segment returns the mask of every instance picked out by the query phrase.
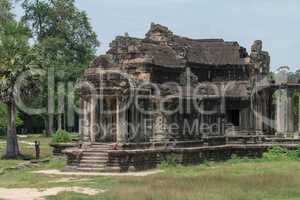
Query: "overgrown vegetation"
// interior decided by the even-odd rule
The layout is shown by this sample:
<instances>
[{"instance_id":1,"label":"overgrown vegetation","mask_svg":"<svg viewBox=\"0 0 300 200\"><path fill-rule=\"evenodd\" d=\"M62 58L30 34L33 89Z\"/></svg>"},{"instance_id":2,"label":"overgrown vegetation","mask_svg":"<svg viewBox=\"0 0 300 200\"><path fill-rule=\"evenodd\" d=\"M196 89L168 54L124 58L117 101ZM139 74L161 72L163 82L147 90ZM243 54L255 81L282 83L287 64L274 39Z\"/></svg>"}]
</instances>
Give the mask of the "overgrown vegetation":
<instances>
[{"instance_id":1,"label":"overgrown vegetation","mask_svg":"<svg viewBox=\"0 0 300 200\"><path fill-rule=\"evenodd\" d=\"M286 200L290 200L299 199L300 195L299 189L300 185L300 147L292 151L287 150L278 146L274 146L265 153L261 159L238 158L235 154L230 161L217 163L207 161L201 165L185 167L176 165L176 155L167 156L161 166L164 167L164 172L159 174L145 177L114 177L92 176L87 178L77 177L77 181L58 181L71 177L60 176L55 176L37 175L31 172L39 170L56 169L62 169L66 161L57 159L51 158L50 163L44 164L36 168L30 168L10 171L3 173L0 172L0 179L6 181L0 181L0 188L39 188L39 189L59 187L70 187L74 186L95 188L96 189L107 190L107 192L92 196L69 192L61 193L55 196L49 197L46 199L98 199L131 200L156 199L168 200L171 199L179 200L183 199L188 200L236 200L240 199L247 200L259 199ZM25 138L20 138L21 150L29 154L34 154L34 147L28 144L36 140L41 141L41 147L42 159L51 155L51 150L49 144L52 139L37 135L31 135ZM5 168L16 165L24 161L10 160L0 160L0 168ZM0 143L0 150L5 146ZM2 138L0 142L6 141Z\"/></svg>"},{"instance_id":2,"label":"overgrown vegetation","mask_svg":"<svg viewBox=\"0 0 300 200\"><path fill-rule=\"evenodd\" d=\"M32 157L32 159L35 155L34 141L39 141L40 143L41 155L41 159L48 158L52 156L52 149L49 144L51 143L51 138L48 138L41 135L35 134L33 135L27 135L23 137L19 137L20 143L20 149L22 153L25 157ZM4 154L4 150L6 147L6 138L4 137L0 138L0 159ZM24 161L21 159L19 160L0 160L0 167L0 169L2 165L7 165L10 163L14 164L15 163L19 163Z\"/></svg>"},{"instance_id":3,"label":"overgrown vegetation","mask_svg":"<svg viewBox=\"0 0 300 200\"><path fill-rule=\"evenodd\" d=\"M273 146L273 147L269 149L265 154L264 152L262 159L269 161L274 161L290 159L294 159L295 158L290 156L290 155L294 154L290 152L293 152L279 146Z\"/></svg>"},{"instance_id":4,"label":"overgrown vegetation","mask_svg":"<svg viewBox=\"0 0 300 200\"><path fill-rule=\"evenodd\" d=\"M297 148L293 150L289 150L280 146L276 145L270 148L269 148L267 152L263 153L262 158L252 159L250 159L246 157L240 157L236 155L232 155L231 159L227 162L233 163L252 162L260 162L279 161L283 161L287 160L296 161L300 161L300 146Z\"/></svg>"},{"instance_id":5,"label":"overgrown vegetation","mask_svg":"<svg viewBox=\"0 0 300 200\"><path fill-rule=\"evenodd\" d=\"M160 168L164 169L172 167L176 167L178 165L177 162L176 155L167 155L167 157L166 155L164 159L160 164Z\"/></svg>"},{"instance_id":6,"label":"overgrown vegetation","mask_svg":"<svg viewBox=\"0 0 300 200\"><path fill-rule=\"evenodd\" d=\"M56 131L54 135L53 133L52 140L52 142L55 143L67 143L72 141L72 137L71 133L68 132L64 130L60 129Z\"/></svg>"}]
</instances>

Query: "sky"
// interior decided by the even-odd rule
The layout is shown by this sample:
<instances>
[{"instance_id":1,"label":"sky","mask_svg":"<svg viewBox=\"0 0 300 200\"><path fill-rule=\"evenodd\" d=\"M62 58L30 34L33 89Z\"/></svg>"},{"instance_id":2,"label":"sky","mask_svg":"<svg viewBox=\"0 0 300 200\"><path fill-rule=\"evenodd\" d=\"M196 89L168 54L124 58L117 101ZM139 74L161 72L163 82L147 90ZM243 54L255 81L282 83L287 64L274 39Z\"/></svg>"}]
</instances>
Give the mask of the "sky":
<instances>
[{"instance_id":1,"label":"sky","mask_svg":"<svg viewBox=\"0 0 300 200\"><path fill-rule=\"evenodd\" d=\"M222 38L227 41L238 41L240 45L246 47L250 53L250 48L253 41L259 39L263 41L263 48L271 54L271 64L273 71L281 66L289 66L293 70L300 69L300 0L250 0L246 1L242 0L76 0L76 4L78 8L87 12L101 45L98 50L98 54L102 54L106 52L111 41L118 35L123 35L127 31L131 37L143 37L150 27L151 22L158 23L167 26L174 34L198 39L217 38ZM22 15L22 10L17 6L15 10L18 16Z\"/></svg>"}]
</instances>

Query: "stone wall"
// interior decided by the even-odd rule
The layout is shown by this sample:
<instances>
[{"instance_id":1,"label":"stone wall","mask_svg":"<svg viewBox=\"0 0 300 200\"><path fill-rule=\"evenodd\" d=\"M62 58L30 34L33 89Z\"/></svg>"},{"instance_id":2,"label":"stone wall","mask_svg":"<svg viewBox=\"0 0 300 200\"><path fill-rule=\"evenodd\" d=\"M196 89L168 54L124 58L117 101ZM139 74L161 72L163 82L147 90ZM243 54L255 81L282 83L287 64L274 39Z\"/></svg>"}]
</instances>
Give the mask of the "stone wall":
<instances>
[{"instance_id":1,"label":"stone wall","mask_svg":"<svg viewBox=\"0 0 300 200\"><path fill-rule=\"evenodd\" d=\"M187 165L191 165L200 164L207 160L210 161L224 161L230 159L232 155L236 155L240 157L257 158L261 157L263 153L267 151L274 144L247 144L243 145L239 144L227 144L229 145L212 146L202 147L184 148L156 149L134 150L129 150L109 151L109 159L107 167L107 171L125 172L130 171L138 171L152 169L157 167L162 161L167 159L170 155L171 157L176 159L177 164ZM282 147L290 149L296 149L298 144L283 144Z\"/></svg>"}]
</instances>

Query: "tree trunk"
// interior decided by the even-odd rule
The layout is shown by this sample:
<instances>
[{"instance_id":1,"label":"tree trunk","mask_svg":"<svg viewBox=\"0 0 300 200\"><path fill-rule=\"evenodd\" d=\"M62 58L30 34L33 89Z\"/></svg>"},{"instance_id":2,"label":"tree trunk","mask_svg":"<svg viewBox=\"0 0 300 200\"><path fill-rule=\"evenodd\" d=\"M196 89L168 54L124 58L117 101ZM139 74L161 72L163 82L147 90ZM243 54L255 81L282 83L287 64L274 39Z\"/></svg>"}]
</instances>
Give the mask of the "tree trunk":
<instances>
[{"instance_id":1,"label":"tree trunk","mask_svg":"<svg viewBox=\"0 0 300 200\"><path fill-rule=\"evenodd\" d=\"M43 115L44 123L44 133L45 137L49 137L50 135L50 133L48 131L48 126L49 128L48 121L48 115Z\"/></svg>"},{"instance_id":2,"label":"tree trunk","mask_svg":"<svg viewBox=\"0 0 300 200\"><path fill-rule=\"evenodd\" d=\"M57 126L58 130L61 130L62 128L62 114L58 114L57 117L58 117L57 122L58 128Z\"/></svg>"},{"instance_id":3,"label":"tree trunk","mask_svg":"<svg viewBox=\"0 0 300 200\"><path fill-rule=\"evenodd\" d=\"M53 126L54 128L54 115L49 113L48 116L48 128L47 126L48 130L47 131L50 137L52 135L54 131Z\"/></svg>"},{"instance_id":4,"label":"tree trunk","mask_svg":"<svg viewBox=\"0 0 300 200\"><path fill-rule=\"evenodd\" d=\"M66 130L68 129L67 123L67 119L66 110L63 114L63 129Z\"/></svg>"},{"instance_id":5,"label":"tree trunk","mask_svg":"<svg viewBox=\"0 0 300 200\"><path fill-rule=\"evenodd\" d=\"M15 102L11 102L7 104L8 112L8 118L7 137L6 153L5 157L8 158L17 158L20 154L18 143L16 128L16 114L17 112Z\"/></svg>"}]
</instances>

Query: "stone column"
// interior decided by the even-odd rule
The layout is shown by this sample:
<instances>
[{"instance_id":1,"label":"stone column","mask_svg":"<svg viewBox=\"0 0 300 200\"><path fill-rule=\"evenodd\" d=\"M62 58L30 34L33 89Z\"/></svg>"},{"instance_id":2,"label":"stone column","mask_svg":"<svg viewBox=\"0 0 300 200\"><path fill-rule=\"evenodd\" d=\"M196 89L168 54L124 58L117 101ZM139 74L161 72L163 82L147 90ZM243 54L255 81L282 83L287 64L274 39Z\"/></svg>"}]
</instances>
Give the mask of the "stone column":
<instances>
[{"instance_id":1,"label":"stone column","mask_svg":"<svg viewBox=\"0 0 300 200\"><path fill-rule=\"evenodd\" d=\"M283 131L284 135L286 135L288 131L288 96L287 89L283 89L285 90L282 90L282 96L281 100L282 106L281 104L282 115Z\"/></svg>"},{"instance_id":2,"label":"stone column","mask_svg":"<svg viewBox=\"0 0 300 200\"><path fill-rule=\"evenodd\" d=\"M262 131L262 101L261 101L262 99L260 95L259 94L256 98L255 105L255 112L256 110L255 119L255 123L256 131Z\"/></svg>"},{"instance_id":3,"label":"stone column","mask_svg":"<svg viewBox=\"0 0 300 200\"><path fill-rule=\"evenodd\" d=\"M224 136L225 134L225 124L226 118L225 120L226 116L226 105L225 98L221 98L220 103L219 116L218 114L219 118L219 127L220 135Z\"/></svg>"},{"instance_id":4,"label":"stone column","mask_svg":"<svg viewBox=\"0 0 300 200\"><path fill-rule=\"evenodd\" d=\"M167 118L165 114L159 110L157 110L155 114L153 116L153 136L152 141L155 142L166 142L168 137L167 128ZM159 104L159 100L157 98L154 103L156 104L156 108L160 108Z\"/></svg>"},{"instance_id":5,"label":"stone column","mask_svg":"<svg viewBox=\"0 0 300 200\"><path fill-rule=\"evenodd\" d=\"M163 142L167 140L166 119L167 120L165 115L162 113L160 112L154 115L154 124L153 128L154 138L153 137L154 142Z\"/></svg>"},{"instance_id":6,"label":"stone column","mask_svg":"<svg viewBox=\"0 0 300 200\"><path fill-rule=\"evenodd\" d=\"M125 143L126 141L126 134L127 130L126 121L126 112L123 105L124 105L122 100L121 98L123 97L117 97L116 110L117 135L117 143Z\"/></svg>"},{"instance_id":7,"label":"stone column","mask_svg":"<svg viewBox=\"0 0 300 200\"><path fill-rule=\"evenodd\" d=\"M91 97L90 102L90 114L89 112L90 116L90 135L91 141L92 143L96 142L96 132L97 128L96 121L96 99L93 97Z\"/></svg>"},{"instance_id":8,"label":"stone column","mask_svg":"<svg viewBox=\"0 0 300 200\"><path fill-rule=\"evenodd\" d=\"M299 111L298 109L298 131L300 134L300 97L299 95L299 100L298 107Z\"/></svg>"},{"instance_id":9,"label":"stone column","mask_svg":"<svg viewBox=\"0 0 300 200\"><path fill-rule=\"evenodd\" d=\"M280 92L276 94L276 112L275 121L276 129L276 133L279 134L283 132L282 117L281 101L281 96Z\"/></svg>"},{"instance_id":10,"label":"stone column","mask_svg":"<svg viewBox=\"0 0 300 200\"><path fill-rule=\"evenodd\" d=\"M263 118L266 117L264 118L268 118L268 107L267 109L268 101L268 95L266 91L264 91L262 102L262 123L261 121L262 125L262 129L263 131L267 131L268 129L268 125L264 122Z\"/></svg>"},{"instance_id":11,"label":"stone column","mask_svg":"<svg viewBox=\"0 0 300 200\"><path fill-rule=\"evenodd\" d=\"M204 100L201 100L200 105L200 132L202 135L203 138L205 136L204 131L204 125L205 121L204 119L205 115L204 114L205 104Z\"/></svg>"},{"instance_id":12,"label":"stone column","mask_svg":"<svg viewBox=\"0 0 300 200\"><path fill-rule=\"evenodd\" d=\"M294 123L293 106L293 101L292 96L293 92L289 90L287 96L287 128L289 133L293 133L294 131Z\"/></svg>"},{"instance_id":13,"label":"stone column","mask_svg":"<svg viewBox=\"0 0 300 200\"><path fill-rule=\"evenodd\" d=\"M80 106L79 121L79 132L80 138L83 138L84 132L84 112L83 114L84 110L84 102L82 98L80 98Z\"/></svg>"},{"instance_id":14,"label":"stone column","mask_svg":"<svg viewBox=\"0 0 300 200\"><path fill-rule=\"evenodd\" d=\"M89 104L90 105L88 100L83 100L83 116L82 129L83 137L82 135L83 142L88 143L86 142L90 142L90 133L89 135L90 129L89 131L90 127L90 120L89 118L90 108Z\"/></svg>"},{"instance_id":15,"label":"stone column","mask_svg":"<svg viewBox=\"0 0 300 200\"><path fill-rule=\"evenodd\" d=\"M278 90L276 96L276 130L277 134L286 134L288 130L287 121L287 92L288 91L280 89L282 90Z\"/></svg>"}]
</instances>

